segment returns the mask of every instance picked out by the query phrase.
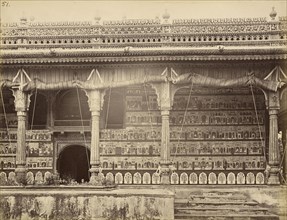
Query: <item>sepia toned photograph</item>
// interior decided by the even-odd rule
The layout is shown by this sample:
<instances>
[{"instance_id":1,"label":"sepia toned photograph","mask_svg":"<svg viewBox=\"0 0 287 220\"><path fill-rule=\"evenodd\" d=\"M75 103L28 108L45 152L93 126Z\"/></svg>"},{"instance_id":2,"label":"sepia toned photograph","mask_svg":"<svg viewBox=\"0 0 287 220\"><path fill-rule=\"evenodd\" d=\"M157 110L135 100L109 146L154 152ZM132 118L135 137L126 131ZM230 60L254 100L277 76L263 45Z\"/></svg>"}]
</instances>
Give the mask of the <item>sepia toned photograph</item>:
<instances>
[{"instance_id":1,"label":"sepia toned photograph","mask_svg":"<svg viewBox=\"0 0 287 220\"><path fill-rule=\"evenodd\" d=\"M1 220L287 220L287 0L201 0L137 0L133 1L67 0L0 0L0 216Z\"/></svg>"}]
</instances>

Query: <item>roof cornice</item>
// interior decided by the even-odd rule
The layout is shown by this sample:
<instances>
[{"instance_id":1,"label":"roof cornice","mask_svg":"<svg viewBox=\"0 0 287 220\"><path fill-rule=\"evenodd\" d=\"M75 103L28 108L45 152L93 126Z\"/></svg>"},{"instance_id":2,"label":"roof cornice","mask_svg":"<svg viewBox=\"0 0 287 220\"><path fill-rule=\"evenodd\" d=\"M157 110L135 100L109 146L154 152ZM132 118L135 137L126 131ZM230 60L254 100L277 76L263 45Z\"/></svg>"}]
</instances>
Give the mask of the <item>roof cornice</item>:
<instances>
[{"instance_id":1,"label":"roof cornice","mask_svg":"<svg viewBox=\"0 0 287 220\"><path fill-rule=\"evenodd\" d=\"M219 46L217 47L180 47L136 48L129 47L125 48L109 48L87 49L56 49L52 50L48 49L42 50L5 50L1 55L0 61L2 64L37 63L58 63L81 62L85 63L94 62L120 62L169 61L208 60L268 60L272 59L276 60L287 59L287 50L286 46L265 46L259 47L253 46L241 47L229 46L225 47Z\"/></svg>"}]
</instances>

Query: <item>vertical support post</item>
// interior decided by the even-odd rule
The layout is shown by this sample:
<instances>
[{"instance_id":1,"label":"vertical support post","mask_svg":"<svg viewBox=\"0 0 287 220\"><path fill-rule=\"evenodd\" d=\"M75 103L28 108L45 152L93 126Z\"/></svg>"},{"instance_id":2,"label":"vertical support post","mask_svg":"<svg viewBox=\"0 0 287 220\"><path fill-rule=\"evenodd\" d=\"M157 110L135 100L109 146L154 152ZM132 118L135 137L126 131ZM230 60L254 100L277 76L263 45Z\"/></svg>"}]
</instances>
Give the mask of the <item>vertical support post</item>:
<instances>
[{"instance_id":1,"label":"vertical support post","mask_svg":"<svg viewBox=\"0 0 287 220\"><path fill-rule=\"evenodd\" d=\"M161 158L163 162L168 162L170 159L170 153L169 149L170 141L170 133L169 118L169 114L170 114L169 110L163 110L161 111L162 127L162 133L161 144L162 148L161 149Z\"/></svg>"},{"instance_id":2,"label":"vertical support post","mask_svg":"<svg viewBox=\"0 0 287 220\"><path fill-rule=\"evenodd\" d=\"M26 129L27 113L30 101L29 99L29 95L21 90L17 89L18 90L13 90L13 95L15 98L14 102L15 104L15 109L17 112L18 125L17 130L17 138L16 159L16 167L15 171L18 184L23 182L26 175Z\"/></svg>"},{"instance_id":3,"label":"vertical support post","mask_svg":"<svg viewBox=\"0 0 287 220\"><path fill-rule=\"evenodd\" d=\"M87 91L89 106L91 113L91 152L90 161L91 167L89 171L90 171L91 175L90 179L90 183L100 185L101 181L99 180L100 164L99 133L100 132L99 125L100 112L102 104L101 97L101 92L98 90L90 90L92 91Z\"/></svg>"},{"instance_id":4,"label":"vertical support post","mask_svg":"<svg viewBox=\"0 0 287 220\"><path fill-rule=\"evenodd\" d=\"M153 86L156 90L158 95L161 112L161 120L162 124L161 131L161 151L160 155L161 159L160 164L161 184L170 184L171 163L170 158L170 129L169 118L172 98L171 97L171 86L169 81L159 84L153 84Z\"/></svg>"},{"instance_id":5,"label":"vertical support post","mask_svg":"<svg viewBox=\"0 0 287 220\"><path fill-rule=\"evenodd\" d=\"M278 144L278 112L280 108L279 99L279 92L269 92L268 95L268 99L269 121L269 154L268 158L270 167L269 176L267 183L271 185L276 185L280 184L279 175L280 169L279 164L280 166L280 152Z\"/></svg>"},{"instance_id":6,"label":"vertical support post","mask_svg":"<svg viewBox=\"0 0 287 220\"><path fill-rule=\"evenodd\" d=\"M161 169L161 184L170 184L170 167L171 163L170 158L170 134L169 117L170 111L168 110L161 110L161 119L162 123L161 136L161 163L160 161Z\"/></svg>"},{"instance_id":7,"label":"vertical support post","mask_svg":"<svg viewBox=\"0 0 287 220\"><path fill-rule=\"evenodd\" d=\"M287 128L285 128L283 132L283 142L284 148L283 146L283 151L285 154L284 156L283 154L284 160L283 164L284 168L283 166L284 174L285 184L287 184Z\"/></svg>"},{"instance_id":8,"label":"vertical support post","mask_svg":"<svg viewBox=\"0 0 287 220\"><path fill-rule=\"evenodd\" d=\"M49 91L49 94L47 96L47 109L48 107L47 116L47 120L46 127L49 128L53 128L54 126L54 117L55 119L54 115L56 111L55 107L56 93L54 91L52 92Z\"/></svg>"}]
</instances>

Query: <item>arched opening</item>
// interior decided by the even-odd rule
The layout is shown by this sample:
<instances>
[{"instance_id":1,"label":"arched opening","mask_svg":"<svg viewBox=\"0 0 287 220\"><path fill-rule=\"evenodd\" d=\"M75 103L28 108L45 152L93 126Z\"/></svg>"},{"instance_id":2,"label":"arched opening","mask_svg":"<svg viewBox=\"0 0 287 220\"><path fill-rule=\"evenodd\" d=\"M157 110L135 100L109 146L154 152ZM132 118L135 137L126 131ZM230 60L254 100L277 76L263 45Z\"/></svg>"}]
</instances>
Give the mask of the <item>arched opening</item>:
<instances>
[{"instance_id":1,"label":"arched opening","mask_svg":"<svg viewBox=\"0 0 287 220\"><path fill-rule=\"evenodd\" d=\"M66 90L59 93L57 97L56 104L55 126L82 126L82 122L84 126L89 126L89 121L91 116L88 105L88 99L87 97L82 90L78 90L74 89L76 90Z\"/></svg>"},{"instance_id":2,"label":"arched opening","mask_svg":"<svg viewBox=\"0 0 287 220\"><path fill-rule=\"evenodd\" d=\"M28 117L29 123L29 129L44 129L46 128L47 116L47 109L48 109L46 97L44 95L37 93L38 94L33 94L30 99L31 101L29 109L29 113Z\"/></svg>"},{"instance_id":3,"label":"arched opening","mask_svg":"<svg viewBox=\"0 0 287 220\"><path fill-rule=\"evenodd\" d=\"M111 89L106 92L106 94L104 100L103 114L104 116L104 128L107 129L118 129L123 128L124 115L125 111L124 106L124 92L126 92L122 89Z\"/></svg>"},{"instance_id":4,"label":"arched opening","mask_svg":"<svg viewBox=\"0 0 287 220\"><path fill-rule=\"evenodd\" d=\"M17 117L15 109L14 101L14 97L11 90L7 88L2 89L2 88L1 95L3 97L0 97L0 127L3 128L11 127L12 129L13 127L16 128L17 126Z\"/></svg>"},{"instance_id":5,"label":"arched opening","mask_svg":"<svg viewBox=\"0 0 287 220\"><path fill-rule=\"evenodd\" d=\"M77 145L73 145L66 147L60 154L57 163L57 169L60 175L60 178L65 180L69 180L73 179L80 183L82 180L87 181L89 181L89 171L90 165L89 167L90 150L83 146Z\"/></svg>"}]
</instances>

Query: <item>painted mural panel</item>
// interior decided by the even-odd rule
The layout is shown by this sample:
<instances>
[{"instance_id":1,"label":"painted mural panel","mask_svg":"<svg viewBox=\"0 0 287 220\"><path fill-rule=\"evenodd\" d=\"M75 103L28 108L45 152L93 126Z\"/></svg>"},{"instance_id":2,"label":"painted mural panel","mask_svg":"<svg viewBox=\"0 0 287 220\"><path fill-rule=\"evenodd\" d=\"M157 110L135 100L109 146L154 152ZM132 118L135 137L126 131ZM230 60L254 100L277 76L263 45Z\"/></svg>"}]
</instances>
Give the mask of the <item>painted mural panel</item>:
<instances>
[{"instance_id":1,"label":"painted mural panel","mask_svg":"<svg viewBox=\"0 0 287 220\"><path fill-rule=\"evenodd\" d=\"M194 90L189 97L189 88L178 90L175 95L173 106L170 116L170 151L171 161L175 168L172 180L174 184L246 184L245 179L248 172L256 175L264 170L266 166L266 159L264 154L266 145L265 138L267 130L265 128L266 120L264 98L257 90L253 98L248 89L202 89ZM120 172L123 177L128 170L133 176L137 172L142 176L153 175L158 168L160 160L161 117L155 92L151 88L136 86L132 86L126 92L126 129L101 130L100 137L100 148L101 160L104 171L108 170L114 175ZM136 179L132 184L141 184ZM194 179L194 175L198 177L198 181ZM157 184L151 180L150 184ZM234 179L232 175L239 177ZM179 177L177 182L175 176ZM257 112L254 110L256 105Z\"/></svg>"},{"instance_id":2,"label":"painted mural panel","mask_svg":"<svg viewBox=\"0 0 287 220\"><path fill-rule=\"evenodd\" d=\"M30 170L53 170L53 153L52 132L45 130L28 130L26 134L26 156L27 168ZM16 167L16 159L17 137L17 130L9 130L9 132L4 129L0 131L1 140L0 145L0 167L1 171L13 171Z\"/></svg>"}]
</instances>

